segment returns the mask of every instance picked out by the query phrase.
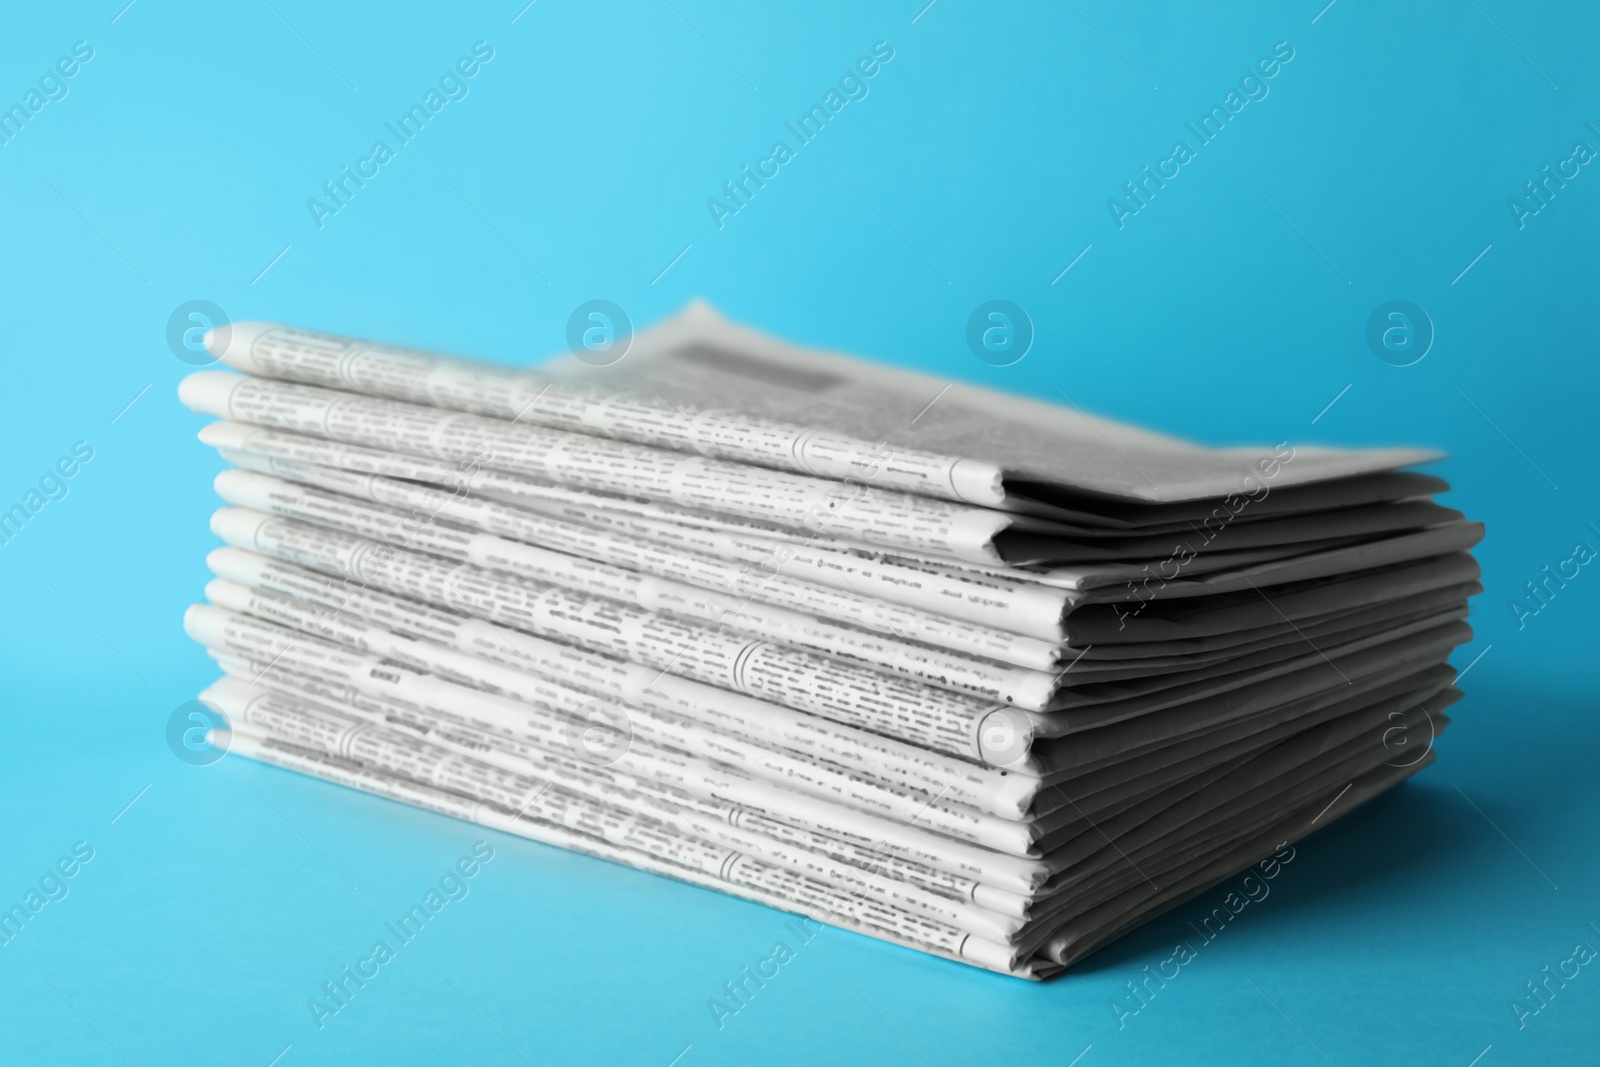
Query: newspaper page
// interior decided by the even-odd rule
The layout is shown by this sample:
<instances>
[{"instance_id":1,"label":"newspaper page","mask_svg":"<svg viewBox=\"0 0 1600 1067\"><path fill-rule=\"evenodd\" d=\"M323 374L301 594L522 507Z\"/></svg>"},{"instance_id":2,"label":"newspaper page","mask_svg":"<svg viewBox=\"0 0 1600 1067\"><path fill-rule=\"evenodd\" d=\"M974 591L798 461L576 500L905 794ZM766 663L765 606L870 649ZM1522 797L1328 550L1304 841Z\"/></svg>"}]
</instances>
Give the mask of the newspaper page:
<instances>
[{"instance_id":1,"label":"newspaper page","mask_svg":"<svg viewBox=\"0 0 1600 1067\"><path fill-rule=\"evenodd\" d=\"M1052 845L1048 861L1052 869L1061 870L1065 865L1075 862L1070 855L1064 854ZM1354 728L1351 724L1355 722L1356 716L1346 716L1341 722L1340 729L1348 732ZM1196 788L1198 779L1189 778L1184 781L1184 788ZM1368 708L1365 713L1369 719L1375 714L1381 715L1381 709L1377 713ZM1092 844L1092 848L1097 850L1101 848L1098 837ZM1380 722L1387 721L1387 717L1381 717ZM1042 825L1036 820L1035 826ZM1117 811L1113 810L1111 814L1115 815ZM1113 825L1111 822L1103 825Z\"/></svg>"},{"instance_id":2,"label":"newspaper page","mask_svg":"<svg viewBox=\"0 0 1600 1067\"><path fill-rule=\"evenodd\" d=\"M796 346L729 322L702 303L636 336L626 358L608 367L593 367L571 355L552 360L543 369L587 382L607 382L614 390L655 391L681 405L686 399L707 408L736 410L753 417L784 418L846 435L871 449L933 449L1000 468L1009 506L1031 498L1067 501L1078 513L1094 513L1097 494L1127 501L1177 501L1224 496L1262 481L1264 448L1211 449L1083 413L1059 387L1047 403L830 352ZM1437 459L1437 453L1413 449L1355 451L1295 446L1295 460L1273 475L1274 486L1288 486L1392 469Z\"/></svg>"},{"instance_id":3,"label":"newspaper page","mask_svg":"<svg viewBox=\"0 0 1600 1067\"><path fill-rule=\"evenodd\" d=\"M817 916L859 932L1001 970L1009 970L1016 954L1004 945L929 919L923 919L859 895L852 895L805 876L728 849L717 849L678 837L663 829L651 826L648 833L594 818L587 812L576 812L566 818L549 818L544 811L516 816L516 823L544 833L526 831L503 825L496 826L553 844L687 880L681 872L695 873L708 885L779 908ZM252 754L271 744L280 747L270 760L305 770L305 764L278 758L285 753L314 754L329 762L361 768L391 780L416 782L410 775L389 772L380 761L340 760L288 743L265 732L246 731L241 731L241 751ZM439 791L508 814L508 807L465 791L463 782L447 782Z\"/></svg>"},{"instance_id":4,"label":"newspaper page","mask_svg":"<svg viewBox=\"0 0 1600 1067\"><path fill-rule=\"evenodd\" d=\"M781 844L811 850L862 870L878 872L941 896L963 900L1010 918L1027 916L1031 891L1048 877L1047 870L1003 856L988 875L982 865L992 854L958 843L940 843L938 852L925 852L866 835L863 830L839 832L808 825L790 811L776 817L725 798L677 770L677 756L647 748L634 755L631 746L598 759L594 738L581 733L576 744L563 749L541 748L533 734L500 729L459 714L422 709L407 702L342 685L325 673L301 673L224 650L206 649L227 675L222 682L320 707L330 707L517 771L567 764L576 752L583 766L604 769L617 783L657 798L659 805L707 813L707 817L760 834ZM835 821L854 826L849 815ZM612 780L594 777L594 784Z\"/></svg>"},{"instance_id":5,"label":"newspaper page","mask_svg":"<svg viewBox=\"0 0 1600 1067\"><path fill-rule=\"evenodd\" d=\"M528 580L616 600L657 613L743 633L939 687L1038 710L1048 705L1055 686L1055 674L987 661L911 641L902 635L882 636L787 609L752 601L748 596L732 600L708 589L593 560L603 550L589 539L581 556L435 522L431 517L412 522L405 535L421 550ZM227 470L216 476L217 491L226 502L393 543L406 525L407 513L248 471ZM667 554L651 554L662 571L674 567ZM523 533L536 534L523 524Z\"/></svg>"},{"instance_id":6,"label":"newspaper page","mask_svg":"<svg viewBox=\"0 0 1600 1067\"><path fill-rule=\"evenodd\" d=\"M228 456L248 471L264 471L260 479L241 471L223 471L216 480L231 503L272 510L245 497L273 500L287 482L379 504L401 516L419 514L522 543L684 583L730 597L710 621L721 621L727 614L759 609L745 603L753 600L806 615L892 635L895 639L962 651L960 670L988 670L988 685L1000 684L1001 675L972 661L972 656L1046 672L1057 666L1059 644L1000 631L809 582L765 570L591 526L585 526L479 498L446 493L410 482L285 460L262 460L245 453ZM864 644L851 637L853 652L866 659L889 654L874 648L875 634ZM314 492L288 497L288 506L310 510L324 497Z\"/></svg>"},{"instance_id":7,"label":"newspaper page","mask_svg":"<svg viewBox=\"0 0 1600 1067\"><path fill-rule=\"evenodd\" d=\"M1129 854L1152 847L1152 858L1169 863L1172 839L1193 836L1195 830L1209 824L1227 827L1230 832L1261 815L1261 809L1295 791L1318 792L1318 776L1339 774L1339 765L1351 760L1379 763L1395 757L1379 740L1386 730L1418 730L1431 713L1415 707L1398 707L1391 703L1365 706L1348 715L1305 726L1283 741L1242 754L1234 759L1103 812L1092 824L1071 827L1064 843L1051 848L1049 862L1059 873L1051 878L1048 892L1054 895L1092 883L1124 864L1107 843L1108 837ZM1045 917L1051 909L1042 905L1029 913L1036 918Z\"/></svg>"},{"instance_id":8,"label":"newspaper page","mask_svg":"<svg viewBox=\"0 0 1600 1067\"><path fill-rule=\"evenodd\" d=\"M354 619L369 620L400 634L428 640L603 697L698 723L717 734L736 736L815 760L825 781L829 767L877 783L1012 818L1021 818L1031 806L1040 784L1014 764L1003 770L937 753L889 737L638 665L507 629L487 621L450 612L236 548L214 549L206 561L217 576L265 593L307 603L317 609L314 626L300 627L318 633ZM829 795L849 795L845 787L833 782L825 786Z\"/></svg>"},{"instance_id":9,"label":"newspaper page","mask_svg":"<svg viewBox=\"0 0 1600 1067\"><path fill-rule=\"evenodd\" d=\"M419 712L508 737L542 751L575 755L568 731L591 722L575 714L592 705L590 698L544 684L554 695L532 702L465 686L209 604L193 605L185 615L186 632L202 646L268 665L276 661L286 675L314 679L328 686L329 702L342 707L346 692L374 695ZM649 734L657 723L629 708L635 741L619 748L615 763L631 773L662 778L694 793L741 804L786 822L853 839L884 840L914 856L940 857L935 865L987 880L994 877L1026 882L1040 868L1029 856L1031 832L1028 824L933 807L913 825L818 798L761 779L730 763L715 763L679 752ZM269 681L276 668L261 671L258 681Z\"/></svg>"},{"instance_id":10,"label":"newspaper page","mask_svg":"<svg viewBox=\"0 0 1600 1067\"><path fill-rule=\"evenodd\" d=\"M531 633L778 703L963 758L984 758L974 734L996 704L839 663L816 655L666 617L628 605L524 581L323 527L240 508L223 508L213 516L212 531L229 544L313 569L370 583L383 590ZM1026 752L1027 744L1019 743L1014 752Z\"/></svg>"},{"instance_id":11,"label":"newspaper page","mask_svg":"<svg viewBox=\"0 0 1600 1067\"><path fill-rule=\"evenodd\" d=\"M1318 817L1321 801L1294 812L1251 839L1224 852L1191 862L1173 876L1155 893L1134 892L1114 899L1070 922L1062 924L1038 950L1041 958L1065 967L1081 959L1142 922L1211 887L1222 879L1255 866L1261 872L1281 871L1283 861L1292 860L1294 843L1399 783L1433 760L1431 756L1416 767L1397 769L1382 768L1358 779Z\"/></svg>"},{"instance_id":12,"label":"newspaper page","mask_svg":"<svg viewBox=\"0 0 1600 1067\"><path fill-rule=\"evenodd\" d=\"M1274 650L1281 655L1291 654L1311 644L1321 648L1324 640L1334 644L1381 630L1384 625L1404 625L1449 612L1451 618L1466 618L1468 597L1476 592L1476 587L1451 587L1437 593L1387 602L1375 607L1307 623L1296 627L1280 626L1261 631L1247 631L1236 640L1217 643L1217 647L1166 655L1154 654L1112 658L1093 658L1086 656L1076 662L1071 673L1074 680L1121 681L1225 664L1229 661ZM1143 652L1143 646L1123 645L1122 649Z\"/></svg>"},{"instance_id":13,"label":"newspaper page","mask_svg":"<svg viewBox=\"0 0 1600 1067\"><path fill-rule=\"evenodd\" d=\"M638 788L606 769L574 760L552 760L512 767L483 758L487 754L408 733L367 718L279 695L227 678L207 690L200 698L223 712L232 728L250 727L299 746L350 759L498 803L509 810L591 832L619 844L652 849L664 831L674 831L669 848L689 843L745 853L827 884L852 896L859 896L1000 942L1023 926L1023 917L1000 914L805 850L728 823L719 805L684 796L671 800L658 788Z\"/></svg>"},{"instance_id":14,"label":"newspaper page","mask_svg":"<svg viewBox=\"0 0 1600 1067\"><path fill-rule=\"evenodd\" d=\"M1213 736L1221 743L1347 703L1382 699L1435 684L1448 666L1440 656L1426 661L1405 661L1355 678L1346 686L1289 692L1280 699L1259 700L1224 697L1197 702L1192 708L1171 710L1113 724L1073 737L1072 744L1044 754L1045 782L1074 782L1099 772L1111 774L1122 761L1179 744L1202 741Z\"/></svg>"},{"instance_id":15,"label":"newspaper page","mask_svg":"<svg viewBox=\"0 0 1600 1067\"><path fill-rule=\"evenodd\" d=\"M1395 630L1306 653L1293 659L1230 674L1199 672L1199 680L1182 680L1181 675L1149 686L1125 683L1107 683L1078 690L1065 690L1059 699L1067 713L1038 717L1045 724L1037 730L1037 737L1053 737L1093 730L1110 723L1133 718L1230 693L1259 693L1268 698L1305 686L1347 685L1356 677L1411 658L1432 658L1447 654L1455 647L1472 639L1471 627L1460 621L1429 622Z\"/></svg>"},{"instance_id":16,"label":"newspaper page","mask_svg":"<svg viewBox=\"0 0 1600 1067\"><path fill-rule=\"evenodd\" d=\"M519 371L273 324L244 322L214 335L214 355L246 372L527 422L993 507L1015 502L1006 480L1137 500L1166 501L1225 495L1245 477L1259 477L1257 449L1212 450L1085 415L1070 403L1063 408L830 353L804 349L729 323L701 303L630 339L625 356L602 367L573 355L554 360L537 372ZM1287 475L1282 485L1393 469L1437 458L1434 453L1401 449L1364 452L1308 448L1305 462Z\"/></svg>"},{"instance_id":17,"label":"newspaper page","mask_svg":"<svg viewBox=\"0 0 1600 1067\"><path fill-rule=\"evenodd\" d=\"M844 483L467 414L444 414L435 409L308 386L202 370L180 382L180 399L193 410L222 418L305 433L361 445L494 468L571 485L724 512L801 529L980 562L1001 562L993 537L1015 521L1003 513L851 483Z\"/></svg>"},{"instance_id":18,"label":"newspaper page","mask_svg":"<svg viewBox=\"0 0 1600 1067\"><path fill-rule=\"evenodd\" d=\"M1337 734L1324 726L1254 760L1237 774L1220 780L1189 798L1189 803L1169 808L1161 831L1126 849L1126 859L1102 847L1098 863L1071 867L1069 873L1072 883L1059 890L1060 898L1039 908L1029 931L1018 938L1028 949L1038 946L1044 934L1060 926L1070 913L1091 914L1097 906L1144 890L1149 884L1129 863L1140 868L1153 879L1229 851L1231 846L1281 822L1284 812L1305 809L1307 828L1313 828L1318 809L1330 807L1329 796L1337 799L1343 787L1376 770L1385 770L1383 750L1365 737L1330 746L1311 760L1302 760L1297 749L1331 741Z\"/></svg>"},{"instance_id":19,"label":"newspaper page","mask_svg":"<svg viewBox=\"0 0 1600 1067\"><path fill-rule=\"evenodd\" d=\"M1075 825L1085 847L1093 847L1093 827L1110 818L1134 817L1157 791L1164 792L1189 779L1224 773L1241 758L1252 758L1312 728L1336 719L1355 721L1361 714L1376 724L1367 736L1395 762L1410 762L1420 758L1438 732L1437 719L1460 695L1445 676L1419 688L1406 686L1368 694L1286 720L1275 720L1264 728L1258 723L1249 725L1248 732L1228 738L1199 737L1123 762L1097 774L1082 776L1072 783L1074 814L1082 817ZM1412 727L1402 724L1402 717L1415 716Z\"/></svg>"},{"instance_id":20,"label":"newspaper page","mask_svg":"<svg viewBox=\"0 0 1600 1067\"><path fill-rule=\"evenodd\" d=\"M805 427L741 412L686 405L650 389L623 391L561 379L551 375L432 355L423 352L269 323L240 323L213 335L213 353L228 365L254 375L397 399L758 465L994 507L1004 502L1000 471L995 465L914 449L888 450L819 426Z\"/></svg>"},{"instance_id":21,"label":"newspaper page","mask_svg":"<svg viewBox=\"0 0 1600 1067\"><path fill-rule=\"evenodd\" d=\"M607 705L586 694L574 707L589 707L620 740L636 736L685 754L736 765L743 773L833 802L844 803L888 818L919 819L931 827L970 839L1026 840L1017 820L1003 818L949 802L942 794L932 797L910 794L817 765L814 761L732 736L709 733L699 724L638 706ZM207 585L208 600L218 607L365 654L382 656L417 672L437 675L445 681L545 707L559 699L580 700L573 689L550 686L544 676L427 642L410 639L346 615L316 628L317 610L307 604L220 579Z\"/></svg>"},{"instance_id":22,"label":"newspaper page","mask_svg":"<svg viewBox=\"0 0 1600 1067\"><path fill-rule=\"evenodd\" d=\"M979 909L1009 918L1026 918L1031 900L1024 890L1004 889L943 868L934 857L915 857L882 841L840 836L782 820L710 794L692 792L662 773L641 774L619 760L598 759L586 737L569 751L550 751L525 743L513 735L471 725L464 719L431 715L371 694L355 694L353 701L338 706L337 712L397 730L519 773L556 774L574 787L605 801L618 789L635 791L647 811L676 820L688 816L700 827L707 820L746 832L773 856L792 856L795 850L864 872L875 873L942 898L975 904ZM234 721L245 701L265 693L296 706L331 710L331 700L342 697L347 688L242 656L213 649L207 651L226 673L208 692L206 700ZM641 764L655 767L650 752L641 753ZM224 700L212 699L216 692L229 694Z\"/></svg>"},{"instance_id":23,"label":"newspaper page","mask_svg":"<svg viewBox=\"0 0 1600 1067\"><path fill-rule=\"evenodd\" d=\"M1140 871L1156 873L1165 885L1184 884L1183 873L1201 862L1211 862L1221 844L1255 838L1265 826L1284 827L1283 810L1307 816L1295 832L1281 833L1273 847L1279 848L1315 826L1304 800L1316 795L1322 818L1330 807L1319 800L1325 789L1353 777L1360 779L1373 756L1351 755L1347 744L1316 765L1311 773L1282 774L1283 759L1274 760L1275 777L1264 767L1251 780L1261 784L1241 797L1237 785L1224 790L1200 807L1207 815L1173 824L1159 840L1138 851L1133 862ZM369 740L349 762L406 779L422 781L472 799L488 798L510 811L509 799L522 806L528 798L550 788L526 777L507 780L467 761L452 761L448 755L422 756L402 738L390 738L387 749ZM1140 878L1106 855L1096 867L1099 875L1073 868L1074 890L1058 889L1024 928L1008 936L1004 942L1023 957L1066 934L1082 931L1106 904L1125 902L1130 892L1140 888ZM562 797L560 805L538 809L535 819L593 833L600 818L600 836L628 842L628 822L609 823L605 816L626 821L628 813L571 812L574 803ZM274 740L293 751L297 741L309 741L314 752L320 740L324 757L338 750L317 733L317 722L303 726L310 736L291 734L293 739L276 738L268 731L253 735L248 727L239 733L246 743L239 748L247 755L258 751L249 742ZM680 856L664 849L662 843L651 843L656 855ZM1325 747L1326 739L1312 736L1301 743ZM689 855L705 842L681 842Z\"/></svg>"},{"instance_id":24,"label":"newspaper page","mask_svg":"<svg viewBox=\"0 0 1600 1067\"><path fill-rule=\"evenodd\" d=\"M552 580L668 612L721 624L836 657L856 660L879 669L900 670L924 681L1037 710L1050 706L1072 706L1089 698L1075 693L1071 702L1049 701L1054 685L1083 686L1116 680L1106 674L1109 669L1092 664L1051 677L1037 676L1037 694L1021 696L1016 679L1028 677L1013 671L1009 677L975 661L932 657L895 642L876 647L863 638L812 619L758 618L750 622L717 602L702 603L697 611L685 613L682 599L651 602L638 592L614 587L627 576L611 575L612 580L595 585L574 581L561 571L567 557L548 553L539 567L531 572L504 560L504 552L497 549L478 559L543 580ZM349 508L331 496L323 497L309 490L285 489L282 484L237 472L225 472L218 480L224 497L233 503L267 508L279 514L318 521L365 534L381 534L394 526L380 516L369 516L366 525L350 525ZM1264 650L1251 653L1255 658L1216 657L1215 672L1236 673L1276 658ZM1120 668L1125 675L1145 678L1150 688L1177 684L1177 680L1160 680L1152 663ZM548 530L532 534L549 544L567 546L571 540ZM403 489L401 503L424 505L423 490ZM897 657L911 652L917 659L908 669ZM1131 690L1117 690L1118 697L1131 695ZM1390 630L1391 638L1405 635L1400 631ZM315 508L326 504L333 512ZM801 633L796 621L808 628ZM514 516L506 525L515 526Z\"/></svg>"},{"instance_id":25,"label":"newspaper page","mask_svg":"<svg viewBox=\"0 0 1600 1067\"><path fill-rule=\"evenodd\" d=\"M1359 667L1349 660L1341 667L1350 683L1329 688L1325 672L1305 671L1276 681L1274 685L1248 687L1191 703L1109 723L1065 737L1061 744L1049 739L1035 744L1035 752L1045 782L1077 777L1089 771L1109 768L1134 754L1238 724L1251 723L1254 727L1295 717L1316 709L1392 687L1415 686L1443 663L1450 647L1411 649L1389 661L1370 653Z\"/></svg>"},{"instance_id":26,"label":"newspaper page","mask_svg":"<svg viewBox=\"0 0 1600 1067\"><path fill-rule=\"evenodd\" d=\"M1056 642L1062 635L1061 618L1072 598L1068 592L998 575L998 569L966 569L893 557L864 543L799 533L782 526L664 503L556 485L474 465L470 467L235 422L217 422L202 428L199 438L232 462L292 478L291 470L315 466L423 483L458 494L469 494L503 502L555 518L647 540L667 548L700 553L825 586L944 615L965 618L978 625Z\"/></svg>"}]
</instances>

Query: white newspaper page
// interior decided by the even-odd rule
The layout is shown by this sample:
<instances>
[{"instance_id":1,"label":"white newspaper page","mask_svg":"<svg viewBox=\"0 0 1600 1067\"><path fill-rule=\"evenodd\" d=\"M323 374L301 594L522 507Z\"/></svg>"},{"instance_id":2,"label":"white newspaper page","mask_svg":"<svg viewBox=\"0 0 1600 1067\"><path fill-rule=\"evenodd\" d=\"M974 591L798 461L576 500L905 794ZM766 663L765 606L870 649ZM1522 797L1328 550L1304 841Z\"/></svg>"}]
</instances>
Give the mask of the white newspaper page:
<instances>
[{"instance_id":1,"label":"white newspaper page","mask_svg":"<svg viewBox=\"0 0 1600 1067\"><path fill-rule=\"evenodd\" d=\"M937 753L895 739L671 674L504 628L490 622L433 607L236 548L214 549L206 561L217 577L252 589L255 599L237 610L260 614L255 605L261 598L274 597L295 605L292 617L282 605L267 617L323 637L372 623L412 638L426 639L501 665L527 671L594 695L698 724L713 734L740 738L813 761L809 775L786 770L802 788L814 781L823 795L849 797L854 793L839 775L914 793L924 804L937 799L1016 819L1028 812L1041 784L1014 764L1003 770Z\"/></svg>"},{"instance_id":2,"label":"white newspaper page","mask_svg":"<svg viewBox=\"0 0 1600 1067\"><path fill-rule=\"evenodd\" d=\"M468 414L445 414L434 408L355 395L312 386L202 370L182 380L179 397L191 410L237 421L290 430L349 443L495 469L589 489L666 501L825 534L985 563L1001 562L992 539L1015 521L1002 513L854 483L840 482Z\"/></svg>"},{"instance_id":3,"label":"white newspaper page","mask_svg":"<svg viewBox=\"0 0 1600 1067\"><path fill-rule=\"evenodd\" d=\"M320 571L369 582L380 589L521 630L778 703L962 758L983 758L978 728L998 706L993 702L862 669L807 652L660 615L644 609L429 556L316 525L240 508L225 508L213 515L212 530L229 544ZM1028 748L1026 736L1007 749L1003 762L1008 765Z\"/></svg>"},{"instance_id":4,"label":"white newspaper page","mask_svg":"<svg viewBox=\"0 0 1600 1067\"><path fill-rule=\"evenodd\" d=\"M1209 449L1084 414L1073 405L1047 404L828 352L805 349L731 323L699 303L632 338L623 357L605 368L565 355L531 373L268 323L242 323L214 334L214 355L245 372L460 410L991 507L1008 504L1007 479L1139 501L1190 500L1237 491L1241 478L1259 477L1260 448ZM1437 454L1413 449L1354 451L1305 447L1277 484L1290 485L1387 470L1435 459Z\"/></svg>"},{"instance_id":5,"label":"white newspaper page","mask_svg":"<svg viewBox=\"0 0 1600 1067\"><path fill-rule=\"evenodd\" d=\"M424 483L458 494L471 494L556 518L647 540L667 548L706 555L817 584L1053 642L1062 639L1062 617L1071 598L1065 591L972 568L894 557L868 545L796 532L792 528L669 504L543 482L475 465L471 467L235 422L217 422L202 428L199 438L236 464L298 480L293 472L315 467Z\"/></svg>"}]
</instances>

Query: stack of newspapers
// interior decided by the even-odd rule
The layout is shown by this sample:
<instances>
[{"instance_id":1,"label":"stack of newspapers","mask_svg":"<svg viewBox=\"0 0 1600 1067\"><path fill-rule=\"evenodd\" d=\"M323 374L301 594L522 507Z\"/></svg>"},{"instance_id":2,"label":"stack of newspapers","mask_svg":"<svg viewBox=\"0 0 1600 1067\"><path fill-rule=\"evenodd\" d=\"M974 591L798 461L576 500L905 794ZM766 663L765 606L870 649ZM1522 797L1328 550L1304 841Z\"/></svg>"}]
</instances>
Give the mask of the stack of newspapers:
<instances>
[{"instance_id":1,"label":"stack of newspapers","mask_svg":"<svg viewBox=\"0 0 1600 1067\"><path fill-rule=\"evenodd\" d=\"M730 323L698 304L627 341L522 371L276 325L236 323L209 336L211 351L230 369L195 372L179 388L188 407L216 419L199 436L234 466L218 475L211 583L184 623L224 672L201 697L229 724L215 736L238 754L1002 973L1045 979L1144 921L1278 852L1424 767L1457 691L1447 657L1466 640L1481 526L1430 500L1447 485L1406 468L1438 457L1411 449L1347 451L1288 441L1260 448L1203 448L1045 403L788 344Z\"/></svg>"}]
</instances>

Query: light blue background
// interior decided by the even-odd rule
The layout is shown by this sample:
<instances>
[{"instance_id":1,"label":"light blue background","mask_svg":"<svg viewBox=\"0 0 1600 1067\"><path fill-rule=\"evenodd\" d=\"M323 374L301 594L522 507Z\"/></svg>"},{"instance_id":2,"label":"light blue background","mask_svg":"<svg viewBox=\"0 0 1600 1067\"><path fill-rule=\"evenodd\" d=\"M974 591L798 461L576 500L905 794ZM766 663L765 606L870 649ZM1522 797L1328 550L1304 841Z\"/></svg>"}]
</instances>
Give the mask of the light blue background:
<instances>
[{"instance_id":1,"label":"light blue background","mask_svg":"<svg viewBox=\"0 0 1600 1067\"><path fill-rule=\"evenodd\" d=\"M1219 5L901 3L754 5L678 0L624 4L321 5L299 0L102 2L8 9L0 42L0 101L16 101L78 39L96 56L0 153L0 319L4 328L0 498L8 506L79 439L96 455L0 554L4 671L0 900L9 905L79 839L96 856L0 955L0 1058L17 1063L548 1063L1073 1063L1522 1063L1594 1061L1600 968L1587 967L1520 1031L1509 1001L1583 939L1600 948L1595 646L1600 576L1586 569L1520 631L1506 603L1597 525L1595 299L1600 173L1592 163L1519 231L1506 202L1581 139L1600 149L1600 29L1591 5L1297 0ZM1080 406L1207 442L1411 443L1448 449L1449 503L1488 523L1465 702L1421 779L1304 844L1272 889L1121 1031L1109 1003L1142 968L1165 958L1221 893L1187 904L1050 985L1029 985L827 929L720 1031L705 1004L786 932L777 912L494 834L495 861L321 1032L304 1004L484 833L459 823L233 758L199 769L174 759L163 737L168 714L215 675L179 621L204 584L214 458L174 394L185 367L162 338L181 301L210 298L231 313L526 363L560 349L568 313L588 298L614 299L645 325L697 296L768 332ZM455 102L320 231L305 204L479 39L496 54ZM880 40L896 51L869 88L720 231L704 204ZM1105 203L1281 40L1296 58L1120 232ZM962 341L968 312L997 296L1025 306L1038 332L1033 352L1010 369L984 366ZM1421 364L1392 368L1365 347L1368 313L1395 297L1426 308L1438 337Z\"/></svg>"}]
</instances>

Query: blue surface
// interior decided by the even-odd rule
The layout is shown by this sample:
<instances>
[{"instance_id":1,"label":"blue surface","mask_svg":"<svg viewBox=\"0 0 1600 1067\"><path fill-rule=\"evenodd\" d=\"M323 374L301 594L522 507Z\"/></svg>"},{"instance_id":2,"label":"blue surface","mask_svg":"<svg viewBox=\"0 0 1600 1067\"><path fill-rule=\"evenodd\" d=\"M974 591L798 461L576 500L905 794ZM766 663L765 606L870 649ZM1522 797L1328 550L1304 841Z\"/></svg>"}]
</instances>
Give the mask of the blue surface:
<instances>
[{"instance_id":1,"label":"blue surface","mask_svg":"<svg viewBox=\"0 0 1600 1067\"><path fill-rule=\"evenodd\" d=\"M94 452L0 551L4 709L0 899L17 902L79 841L94 851L0 955L0 1060L23 1063L604 1063L875 1062L1492 1064L1595 1062L1600 968L1586 965L1521 1022L1511 1003L1585 941L1600 948L1595 647L1600 575L1586 567L1521 628L1507 602L1581 540L1597 548L1595 298L1600 168L1590 162L1520 220L1507 202L1583 143L1600 150L1600 30L1593 7L1471 0L1381 6L1354 0L1207 5L921 3L757 6L675 0L635 4L336 5L103 0L6 11L0 43L0 101L19 101L80 40L94 52L0 151L0 311L5 345L0 499L18 502L80 440ZM228 312L527 363L559 349L576 305L609 298L645 325L696 296L771 332L1048 398L1210 442L1409 443L1448 449L1449 503L1488 523L1464 701L1421 779L1305 842L1271 888L1120 1028L1113 1000L1171 953L1222 891L1164 917L1051 985L1026 985L828 928L719 1030L706 1002L783 938L790 917L231 758L200 768L176 760L164 739L168 715L214 676L179 621L204 584L214 458L174 391L185 371L163 337L174 308L204 298ZM437 920L319 1030L305 1004L482 837L496 853ZM853 101L719 229L707 204L881 40L894 52ZM480 40L494 57L319 230L307 203ZM991 298L1025 307L1037 338L1021 363L996 369L967 351L966 317ZM1368 316L1392 299L1424 308L1436 336L1420 363L1368 349ZM1187 131L1280 41L1294 53L1209 145ZM1119 230L1107 201L1182 138L1195 155Z\"/></svg>"}]
</instances>

